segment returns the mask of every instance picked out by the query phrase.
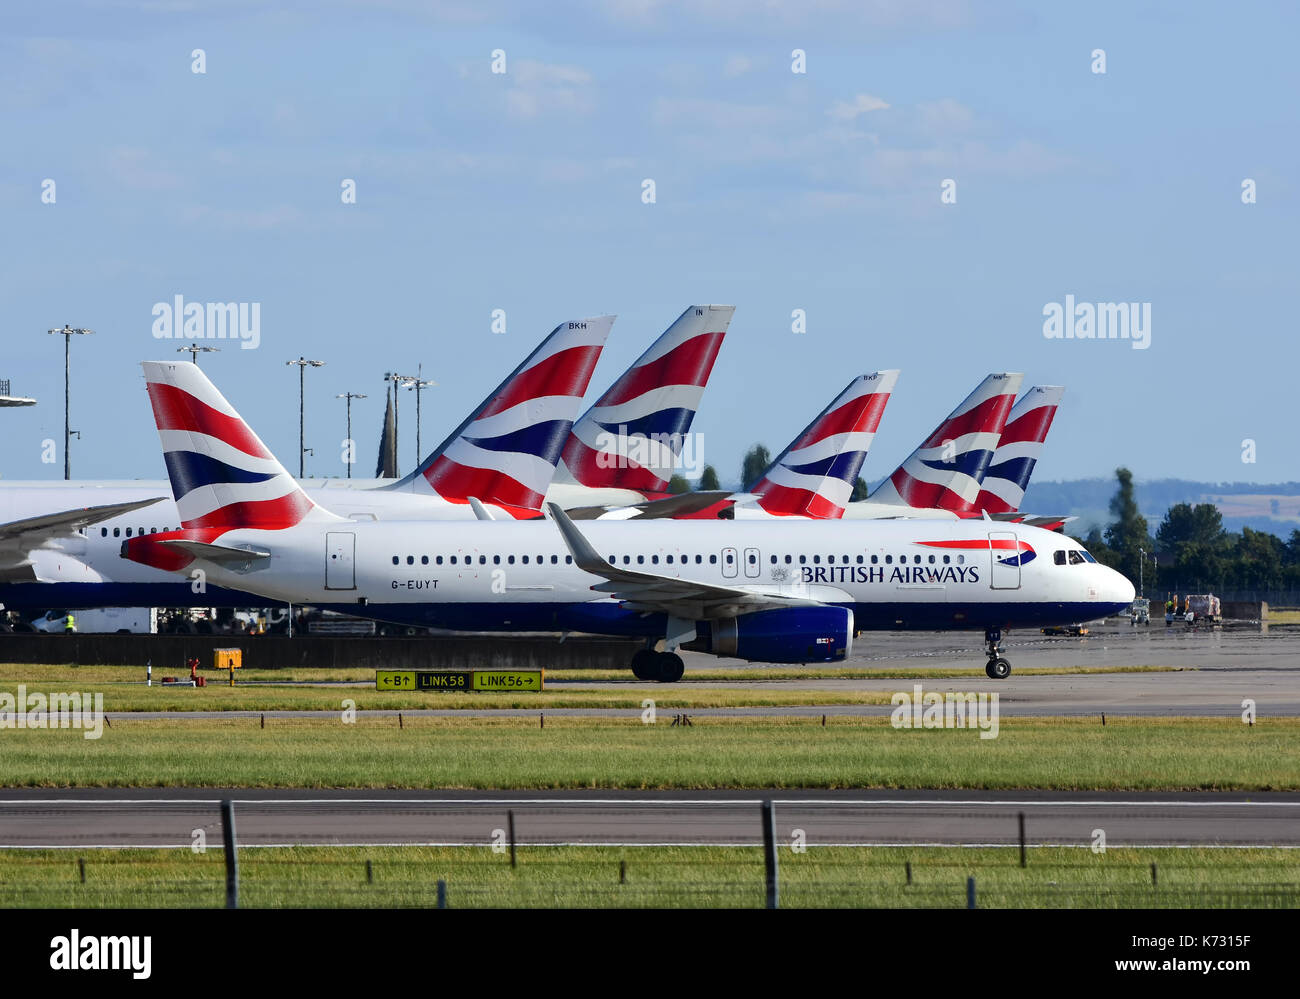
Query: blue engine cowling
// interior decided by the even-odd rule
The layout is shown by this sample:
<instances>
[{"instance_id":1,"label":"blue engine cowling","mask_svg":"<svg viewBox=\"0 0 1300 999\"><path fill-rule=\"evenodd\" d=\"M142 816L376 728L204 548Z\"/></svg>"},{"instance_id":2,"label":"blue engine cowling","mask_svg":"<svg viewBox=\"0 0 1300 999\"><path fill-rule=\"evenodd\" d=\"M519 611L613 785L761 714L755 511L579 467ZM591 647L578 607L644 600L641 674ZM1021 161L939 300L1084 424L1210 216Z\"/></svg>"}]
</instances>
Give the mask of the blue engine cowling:
<instances>
[{"instance_id":1,"label":"blue engine cowling","mask_svg":"<svg viewBox=\"0 0 1300 999\"><path fill-rule=\"evenodd\" d=\"M851 609L837 606L822 606L771 610L697 624L697 638L684 648L753 661L793 664L844 660L851 651L855 617Z\"/></svg>"}]
</instances>

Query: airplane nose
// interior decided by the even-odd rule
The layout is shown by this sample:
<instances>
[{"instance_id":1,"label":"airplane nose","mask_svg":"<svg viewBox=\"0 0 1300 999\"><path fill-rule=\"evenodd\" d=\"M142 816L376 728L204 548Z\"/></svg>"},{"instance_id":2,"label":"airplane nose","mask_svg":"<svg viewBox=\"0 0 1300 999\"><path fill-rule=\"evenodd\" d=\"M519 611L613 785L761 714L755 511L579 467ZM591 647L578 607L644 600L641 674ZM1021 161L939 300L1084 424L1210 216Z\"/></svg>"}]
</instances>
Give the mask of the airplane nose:
<instances>
[{"instance_id":1,"label":"airplane nose","mask_svg":"<svg viewBox=\"0 0 1300 999\"><path fill-rule=\"evenodd\" d=\"M1116 570L1105 568L1106 576L1104 592L1108 595L1108 599L1116 603L1131 605L1136 595L1136 589L1131 581L1121 573Z\"/></svg>"}]
</instances>

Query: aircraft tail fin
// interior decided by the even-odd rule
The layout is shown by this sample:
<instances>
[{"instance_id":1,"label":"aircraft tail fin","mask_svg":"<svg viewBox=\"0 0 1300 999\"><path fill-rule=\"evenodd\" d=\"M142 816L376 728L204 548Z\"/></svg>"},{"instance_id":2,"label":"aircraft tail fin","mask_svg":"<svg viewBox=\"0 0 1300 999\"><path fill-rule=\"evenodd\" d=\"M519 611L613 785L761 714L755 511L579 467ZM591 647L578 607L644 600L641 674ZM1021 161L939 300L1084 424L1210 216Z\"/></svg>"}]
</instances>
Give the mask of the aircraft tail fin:
<instances>
[{"instance_id":1,"label":"aircraft tail fin","mask_svg":"<svg viewBox=\"0 0 1300 999\"><path fill-rule=\"evenodd\" d=\"M206 375L192 362L171 361L142 363L173 494L183 528L249 528L275 530L291 527L308 518L339 519L313 502Z\"/></svg>"},{"instance_id":2,"label":"aircraft tail fin","mask_svg":"<svg viewBox=\"0 0 1300 999\"><path fill-rule=\"evenodd\" d=\"M987 376L980 384L871 495L872 502L952 511L958 513L974 510L982 479L989 465L1023 378L1021 373L994 373Z\"/></svg>"},{"instance_id":3,"label":"aircraft tail fin","mask_svg":"<svg viewBox=\"0 0 1300 999\"><path fill-rule=\"evenodd\" d=\"M1011 410L991 462L981 483L981 489L974 508L992 513L1019 512L1028 485L1065 390L1063 386L1033 386L1019 399Z\"/></svg>"},{"instance_id":4,"label":"aircraft tail fin","mask_svg":"<svg viewBox=\"0 0 1300 999\"><path fill-rule=\"evenodd\" d=\"M665 495L734 311L734 306L698 305L689 307L576 423L565 444L556 480L592 487L636 490L648 496Z\"/></svg>"},{"instance_id":5,"label":"aircraft tail fin","mask_svg":"<svg viewBox=\"0 0 1300 999\"><path fill-rule=\"evenodd\" d=\"M857 377L824 409L746 491L754 495L759 506L768 513L781 516L802 516L817 519L837 519L842 515L851 495L899 373L892 369Z\"/></svg>"},{"instance_id":6,"label":"aircraft tail fin","mask_svg":"<svg viewBox=\"0 0 1300 999\"><path fill-rule=\"evenodd\" d=\"M411 474L384 489L431 493L451 502L468 503L471 497L505 509L517 518L540 516L543 500L615 318L611 315L561 323Z\"/></svg>"}]
</instances>

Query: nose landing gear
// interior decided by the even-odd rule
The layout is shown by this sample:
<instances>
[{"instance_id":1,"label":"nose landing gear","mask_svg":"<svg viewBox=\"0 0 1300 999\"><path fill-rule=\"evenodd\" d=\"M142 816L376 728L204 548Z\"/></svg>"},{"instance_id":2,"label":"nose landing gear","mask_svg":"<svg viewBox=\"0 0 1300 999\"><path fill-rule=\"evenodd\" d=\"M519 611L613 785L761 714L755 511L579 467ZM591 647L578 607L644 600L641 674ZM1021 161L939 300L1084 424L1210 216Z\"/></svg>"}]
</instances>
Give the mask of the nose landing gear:
<instances>
[{"instance_id":1,"label":"nose landing gear","mask_svg":"<svg viewBox=\"0 0 1300 999\"><path fill-rule=\"evenodd\" d=\"M1004 679L1011 674L1011 665L1007 659L1003 658L1001 647L1001 630L997 628L987 628L985 634L986 643L988 650L988 661L986 667L986 674L992 679Z\"/></svg>"}]
</instances>

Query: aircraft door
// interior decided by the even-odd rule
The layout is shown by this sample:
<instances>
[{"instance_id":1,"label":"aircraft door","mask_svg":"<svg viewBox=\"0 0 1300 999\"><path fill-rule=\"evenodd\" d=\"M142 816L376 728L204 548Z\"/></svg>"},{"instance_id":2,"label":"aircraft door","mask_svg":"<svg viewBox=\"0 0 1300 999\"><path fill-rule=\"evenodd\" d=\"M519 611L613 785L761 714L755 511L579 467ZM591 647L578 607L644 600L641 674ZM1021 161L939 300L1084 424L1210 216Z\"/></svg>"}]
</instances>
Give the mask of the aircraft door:
<instances>
[{"instance_id":1,"label":"aircraft door","mask_svg":"<svg viewBox=\"0 0 1300 999\"><path fill-rule=\"evenodd\" d=\"M326 559L326 579L325 588L332 590L355 590L355 534L351 532L327 532L326 537L327 544Z\"/></svg>"},{"instance_id":2,"label":"aircraft door","mask_svg":"<svg viewBox=\"0 0 1300 999\"><path fill-rule=\"evenodd\" d=\"M737 549L728 547L721 550L722 574L725 578L736 578L738 569L737 562Z\"/></svg>"},{"instance_id":3,"label":"aircraft door","mask_svg":"<svg viewBox=\"0 0 1300 999\"><path fill-rule=\"evenodd\" d=\"M759 576L761 568L761 554L757 548L746 548L744 552L744 573L746 577L755 578Z\"/></svg>"},{"instance_id":4,"label":"aircraft door","mask_svg":"<svg viewBox=\"0 0 1300 999\"><path fill-rule=\"evenodd\" d=\"M1019 547L1017 535L1013 532L988 532L991 561L990 568L990 588L995 589L1018 589L1021 584L1021 577Z\"/></svg>"}]
</instances>

